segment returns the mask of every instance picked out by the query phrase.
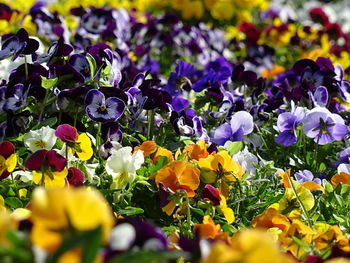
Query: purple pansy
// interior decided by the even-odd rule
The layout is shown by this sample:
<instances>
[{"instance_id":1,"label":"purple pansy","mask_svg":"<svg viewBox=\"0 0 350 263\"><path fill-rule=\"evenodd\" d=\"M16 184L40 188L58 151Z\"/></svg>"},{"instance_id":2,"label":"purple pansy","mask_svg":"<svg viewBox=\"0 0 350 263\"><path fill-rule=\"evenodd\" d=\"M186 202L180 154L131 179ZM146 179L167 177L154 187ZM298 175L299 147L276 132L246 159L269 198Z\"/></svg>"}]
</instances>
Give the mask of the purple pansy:
<instances>
[{"instance_id":1,"label":"purple pansy","mask_svg":"<svg viewBox=\"0 0 350 263\"><path fill-rule=\"evenodd\" d=\"M277 124L278 130L279 128L280 134L275 138L275 142L282 145L287 146L293 145L297 142L296 129L297 127L301 122L305 116L306 112L306 108L298 107L294 110L293 108L291 112L287 112L281 113L278 117Z\"/></svg>"},{"instance_id":2,"label":"purple pansy","mask_svg":"<svg viewBox=\"0 0 350 263\"><path fill-rule=\"evenodd\" d=\"M107 122L112 122L116 120L123 114L125 107L125 103L120 99L116 97L110 97L106 99L104 94L96 89L94 89L89 91L86 95L85 100L85 106L87 115L94 121Z\"/></svg>"},{"instance_id":3,"label":"purple pansy","mask_svg":"<svg viewBox=\"0 0 350 263\"><path fill-rule=\"evenodd\" d=\"M11 56L13 56L11 61L13 61L20 55L27 55L32 54L37 50L39 46L39 42L34 39L31 38L30 39L26 30L22 28L14 35L15 34L10 34L2 36L2 46L0 52L0 60L2 60Z\"/></svg>"},{"instance_id":4,"label":"purple pansy","mask_svg":"<svg viewBox=\"0 0 350 263\"><path fill-rule=\"evenodd\" d=\"M321 179L317 178L314 178L314 176L311 171L307 170L303 170L295 173L295 175L294 175L297 181L297 182L302 183L310 181L312 181L320 185L321 185Z\"/></svg>"},{"instance_id":5,"label":"purple pansy","mask_svg":"<svg viewBox=\"0 0 350 263\"><path fill-rule=\"evenodd\" d=\"M320 107L316 107L309 112L306 116L303 121L303 128L304 132L308 137L313 138L316 143L323 145L330 143L334 141L341 141L348 132L348 127L344 124L344 120L340 115L333 113L329 112L329 110L325 108Z\"/></svg>"},{"instance_id":6,"label":"purple pansy","mask_svg":"<svg viewBox=\"0 0 350 263\"><path fill-rule=\"evenodd\" d=\"M223 145L229 140L238 141L242 140L243 136L249 134L253 131L254 127L253 118L250 114L250 113L244 111L240 111L235 113L231 119L230 123L225 123L221 125L215 130L214 135L213 141L219 145Z\"/></svg>"},{"instance_id":7,"label":"purple pansy","mask_svg":"<svg viewBox=\"0 0 350 263\"><path fill-rule=\"evenodd\" d=\"M17 84L12 87L8 87L6 91L7 95L9 95L6 99L3 106L3 110L6 112L13 112L20 108L20 107L26 103L27 98L28 94L28 90L26 90L23 84Z\"/></svg>"}]
</instances>

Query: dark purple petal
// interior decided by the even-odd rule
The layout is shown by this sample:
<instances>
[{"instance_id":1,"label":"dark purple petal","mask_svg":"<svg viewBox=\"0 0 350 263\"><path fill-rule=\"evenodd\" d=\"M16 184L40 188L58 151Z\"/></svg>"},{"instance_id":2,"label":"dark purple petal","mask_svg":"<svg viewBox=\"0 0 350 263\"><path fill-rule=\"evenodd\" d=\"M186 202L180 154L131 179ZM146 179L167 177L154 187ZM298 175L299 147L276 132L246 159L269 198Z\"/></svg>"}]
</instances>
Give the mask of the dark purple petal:
<instances>
[{"instance_id":1,"label":"dark purple petal","mask_svg":"<svg viewBox=\"0 0 350 263\"><path fill-rule=\"evenodd\" d=\"M6 159L15 152L15 148L13 144L11 142L5 141L1 143L0 144L0 155L4 157Z\"/></svg>"},{"instance_id":2,"label":"dark purple petal","mask_svg":"<svg viewBox=\"0 0 350 263\"><path fill-rule=\"evenodd\" d=\"M280 132L282 132L286 130L290 131L291 130L295 128L296 116L289 112L284 112L286 113L283 113L278 116L277 125L278 128Z\"/></svg>"},{"instance_id":3,"label":"dark purple petal","mask_svg":"<svg viewBox=\"0 0 350 263\"><path fill-rule=\"evenodd\" d=\"M210 201L212 205L216 206L220 205L220 203L221 199L220 194L218 189L209 184L206 184L204 188L202 190L200 194L201 199Z\"/></svg>"},{"instance_id":4,"label":"dark purple petal","mask_svg":"<svg viewBox=\"0 0 350 263\"><path fill-rule=\"evenodd\" d=\"M173 98L172 102L171 106L172 105L174 110L178 112L184 109L190 105L188 104L190 104L188 100L180 97L176 97L174 98Z\"/></svg>"},{"instance_id":5,"label":"dark purple petal","mask_svg":"<svg viewBox=\"0 0 350 263\"><path fill-rule=\"evenodd\" d=\"M297 142L297 138L294 130L285 130L279 134L275 139L275 142L281 145L288 146L295 144Z\"/></svg>"},{"instance_id":6,"label":"dark purple petal","mask_svg":"<svg viewBox=\"0 0 350 263\"><path fill-rule=\"evenodd\" d=\"M44 150L39 150L37 151L29 157L29 158L24 164L27 169L32 170L36 170L38 171L42 169L42 168L45 164L44 162L46 155L48 151L43 149Z\"/></svg>"},{"instance_id":7,"label":"dark purple petal","mask_svg":"<svg viewBox=\"0 0 350 263\"><path fill-rule=\"evenodd\" d=\"M84 175L82 171L74 167L70 167L68 170L67 181L68 179L69 184L76 187L81 186L83 185L84 181Z\"/></svg>"},{"instance_id":8,"label":"dark purple petal","mask_svg":"<svg viewBox=\"0 0 350 263\"><path fill-rule=\"evenodd\" d=\"M65 167L67 163L67 160L63 156L59 154L54 150L51 150L46 153L47 162L49 166L55 168L55 171L62 171Z\"/></svg>"}]
</instances>

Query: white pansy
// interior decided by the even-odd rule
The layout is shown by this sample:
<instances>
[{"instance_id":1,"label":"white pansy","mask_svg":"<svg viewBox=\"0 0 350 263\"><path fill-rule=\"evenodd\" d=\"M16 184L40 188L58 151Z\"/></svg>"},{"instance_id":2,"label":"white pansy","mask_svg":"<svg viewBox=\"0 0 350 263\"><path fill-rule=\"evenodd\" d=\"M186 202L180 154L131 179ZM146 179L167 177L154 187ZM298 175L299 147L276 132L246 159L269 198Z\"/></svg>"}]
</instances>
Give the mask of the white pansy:
<instances>
[{"instance_id":1,"label":"white pansy","mask_svg":"<svg viewBox=\"0 0 350 263\"><path fill-rule=\"evenodd\" d=\"M254 166L255 164L256 166L259 162L258 158L253 154L249 152L247 147L245 147L243 151L240 151L233 156L232 159L241 165L244 171L252 175L254 174L256 169Z\"/></svg>"},{"instance_id":2,"label":"white pansy","mask_svg":"<svg viewBox=\"0 0 350 263\"><path fill-rule=\"evenodd\" d=\"M127 223L122 223L113 228L111 232L110 239L110 246L113 250L117 250L121 251L122 250L128 250L134 241L136 237L136 231L134 227L131 224Z\"/></svg>"},{"instance_id":3,"label":"white pansy","mask_svg":"<svg viewBox=\"0 0 350 263\"><path fill-rule=\"evenodd\" d=\"M33 178L32 172L29 171L19 170L12 173L12 174L14 178L17 176L19 176L19 180L20 180L25 183L30 182L32 182L32 176Z\"/></svg>"},{"instance_id":4,"label":"white pansy","mask_svg":"<svg viewBox=\"0 0 350 263\"><path fill-rule=\"evenodd\" d=\"M141 166L144 162L144 158L142 150L135 151L132 155L132 147L124 147L117 150L113 150L111 156L107 160L106 165L106 169L107 173L113 177L113 181L112 188L115 189L123 189L129 183L133 182L136 176L136 172Z\"/></svg>"},{"instance_id":5,"label":"white pansy","mask_svg":"<svg viewBox=\"0 0 350 263\"><path fill-rule=\"evenodd\" d=\"M55 135L55 130L49 127L50 126L47 126L43 127L38 130L30 131L24 138L24 143L27 148L32 152L34 152L41 149L51 150L54 145L55 145L57 137Z\"/></svg>"}]
</instances>

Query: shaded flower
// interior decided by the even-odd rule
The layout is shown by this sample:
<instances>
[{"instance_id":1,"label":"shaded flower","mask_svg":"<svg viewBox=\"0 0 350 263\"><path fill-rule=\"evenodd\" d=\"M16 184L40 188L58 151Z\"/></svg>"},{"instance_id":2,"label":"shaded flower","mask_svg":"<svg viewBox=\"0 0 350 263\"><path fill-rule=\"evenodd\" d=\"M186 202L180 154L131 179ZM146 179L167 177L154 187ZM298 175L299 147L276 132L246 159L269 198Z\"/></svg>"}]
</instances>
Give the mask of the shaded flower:
<instances>
[{"instance_id":1,"label":"shaded flower","mask_svg":"<svg viewBox=\"0 0 350 263\"><path fill-rule=\"evenodd\" d=\"M68 170L67 178L69 185L76 186L74 187L82 186L84 182L85 178L84 173L80 170L74 167L70 167Z\"/></svg>"},{"instance_id":2,"label":"shaded flower","mask_svg":"<svg viewBox=\"0 0 350 263\"><path fill-rule=\"evenodd\" d=\"M39 46L39 42L34 39L31 38L30 39L26 30L22 28L15 34L4 35L2 38L2 45L0 53L0 60L2 60L11 56L13 56L11 61L13 61L20 55L27 55L32 54L37 50Z\"/></svg>"},{"instance_id":3,"label":"shaded flower","mask_svg":"<svg viewBox=\"0 0 350 263\"><path fill-rule=\"evenodd\" d=\"M125 103L120 99L116 97L110 97L106 99L103 93L97 90L98 89L94 89L89 91L86 95L85 100L85 106L87 115L94 121L107 122L111 122L115 121L123 114L125 107Z\"/></svg>"},{"instance_id":4,"label":"shaded flower","mask_svg":"<svg viewBox=\"0 0 350 263\"><path fill-rule=\"evenodd\" d=\"M231 158L227 151L221 151L216 154L209 155L207 158L203 158L199 159L200 160L196 162L201 169L201 178L202 182L210 184L220 182L220 191L227 199L228 195L228 185L236 181L241 179L243 175L243 170L241 166Z\"/></svg>"}]
</instances>

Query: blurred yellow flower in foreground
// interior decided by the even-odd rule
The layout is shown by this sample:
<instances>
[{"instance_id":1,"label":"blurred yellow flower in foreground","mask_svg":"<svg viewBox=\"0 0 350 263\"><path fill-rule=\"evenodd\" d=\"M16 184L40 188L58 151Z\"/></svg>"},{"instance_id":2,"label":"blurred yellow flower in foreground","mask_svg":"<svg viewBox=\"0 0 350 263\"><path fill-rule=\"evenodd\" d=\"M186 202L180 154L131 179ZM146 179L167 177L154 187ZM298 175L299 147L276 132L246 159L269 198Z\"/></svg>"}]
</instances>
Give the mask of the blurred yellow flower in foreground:
<instances>
[{"instance_id":1,"label":"blurred yellow flower in foreground","mask_svg":"<svg viewBox=\"0 0 350 263\"><path fill-rule=\"evenodd\" d=\"M114 224L114 219L113 214L107 203L99 192L93 189L89 190L82 188L70 188L50 189L38 188L33 192L31 210L32 210L31 219L33 223L33 228L31 233L31 237L33 244L49 252L53 252L59 248L63 238L62 234L71 231L86 231L95 229L100 226L102 227L103 240L107 242L111 230Z\"/></svg>"},{"instance_id":2,"label":"blurred yellow flower in foreground","mask_svg":"<svg viewBox=\"0 0 350 263\"><path fill-rule=\"evenodd\" d=\"M248 229L235 234L230 245L222 242L217 242L211 247L211 251L206 259L202 260L202 263L209 263L213 262L220 263L238 263L242 262L249 263L278 263L285 262L283 263L295 262L292 258L287 255L282 253L279 248L273 237L270 233L264 231Z\"/></svg>"}]
</instances>

